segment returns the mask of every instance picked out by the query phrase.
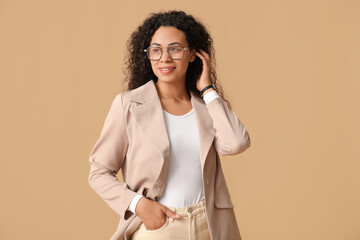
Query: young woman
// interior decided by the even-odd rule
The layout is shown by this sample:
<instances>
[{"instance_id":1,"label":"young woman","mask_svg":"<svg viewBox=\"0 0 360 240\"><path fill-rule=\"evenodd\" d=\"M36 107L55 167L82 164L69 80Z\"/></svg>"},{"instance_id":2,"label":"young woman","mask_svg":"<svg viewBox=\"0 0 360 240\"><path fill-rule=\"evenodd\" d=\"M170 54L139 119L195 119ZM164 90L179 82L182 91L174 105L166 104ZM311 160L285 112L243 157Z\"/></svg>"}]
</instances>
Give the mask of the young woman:
<instances>
[{"instance_id":1,"label":"young woman","mask_svg":"<svg viewBox=\"0 0 360 240\"><path fill-rule=\"evenodd\" d=\"M217 80L214 65L214 51L210 35L201 23L182 11L170 11L153 14L132 34L128 44L129 56L127 63L128 77L128 89L116 95L105 121L100 136L90 154L89 160L90 164L89 183L92 188L110 207L120 215L119 227L110 239L115 240L131 239L136 240L148 239L211 239L218 240L241 239L230 196L222 170L219 155L239 154L250 146L249 134L234 112L230 108L228 101L224 100L221 87ZM124 181L119 183L116 176L121 168Z\"/></svg>"}]
</instances>

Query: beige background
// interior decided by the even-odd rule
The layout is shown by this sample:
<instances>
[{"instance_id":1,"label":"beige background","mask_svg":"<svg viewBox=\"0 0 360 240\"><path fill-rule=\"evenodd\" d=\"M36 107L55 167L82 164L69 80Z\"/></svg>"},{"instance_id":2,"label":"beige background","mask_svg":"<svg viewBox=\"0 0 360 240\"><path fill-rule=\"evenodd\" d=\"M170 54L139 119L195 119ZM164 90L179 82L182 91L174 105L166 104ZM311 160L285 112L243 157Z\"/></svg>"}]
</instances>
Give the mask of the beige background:
<instances>
[{"instance_id":1,"label":"beige background","mask_svg":"<svg viewBox=\"0 0 360 240\"><path fill-rule=\"evenodd\" d=\"M222 158L224 170L232 196L239 225L244 240L360 240L360 149L359 145L360 125L360 2L355 0L253 1L162 1L48 1L20 1L0 0L0 102L1 110L0 239L8 240L17 239L108 239L115 231L119 218L88 185L88 155L98 137L110 105L116 94L122 90L125 43L137 26L153 11L173 9L184 10L198 18L208 27L215 43L218 73L226 94L239 118L247 126L253 146L240 155Z\"/></svg>"}]
</instances>

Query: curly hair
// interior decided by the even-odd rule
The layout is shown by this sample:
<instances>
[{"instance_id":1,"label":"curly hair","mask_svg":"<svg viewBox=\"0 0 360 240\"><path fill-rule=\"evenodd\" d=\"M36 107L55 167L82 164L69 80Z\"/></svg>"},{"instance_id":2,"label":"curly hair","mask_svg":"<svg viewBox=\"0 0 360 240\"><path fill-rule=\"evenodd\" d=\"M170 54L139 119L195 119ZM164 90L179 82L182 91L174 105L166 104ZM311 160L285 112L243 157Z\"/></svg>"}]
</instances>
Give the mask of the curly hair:
<instances>
[{"instance_id":1,"label":"curly hair","mask_svg":"<svg viewBox=\"0 0 360 240\"><path fill-rule=\"evenodd\" d=\"M229 101L225 99L222 87L217 78L217 75L215 69L215 50L213 47L213 40L203 24L197 20L191 15L187 14L183 11L178 11L172 10L172 11L153 13L132 33L130 38L127 42L127 53L125 65L125 82L127 82L127 90L132 90L143 85L151 80L158 81L157 76L152 72L151 64L144 51L150 44L152 37L158 28L162 26L172 26L184 32L185 36L190 48L198 51L201 49L208 53L211 59L211 76L212 82L215 86L218 94L227 104L230 109L231 107ZM198 57L196 57L195 61L189 63L186 75L186 88L188 92L193 92L196 96L200 96L200 91L196 88L196 83L202 72L202 60Z\"/></svg>"}]
</instances>

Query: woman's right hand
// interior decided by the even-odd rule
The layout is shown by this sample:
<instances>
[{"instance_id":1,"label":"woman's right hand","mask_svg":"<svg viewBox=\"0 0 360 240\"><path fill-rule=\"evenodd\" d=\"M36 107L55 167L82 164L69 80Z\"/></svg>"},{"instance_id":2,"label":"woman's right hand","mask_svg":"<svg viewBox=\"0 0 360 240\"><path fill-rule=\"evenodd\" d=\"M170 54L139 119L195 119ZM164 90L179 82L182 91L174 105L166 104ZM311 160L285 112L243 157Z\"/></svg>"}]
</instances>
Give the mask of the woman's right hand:
<instances>
[{"instance_id":1,"label":"woman's right hand","mask_svg":"<svg viewBox=\"0 0 360 240\"><path fill-rule=\"evenodd\" d=\"M170 210L170 209L163 205L155 201L145 198L147 197L142 197L139 201L136 206L135 212L141 219L147 230L154 230L158 229L165 224L166 220L166 216L167 216L174 219L179 219L180 215Z\"/></svg>"}]
</instances>

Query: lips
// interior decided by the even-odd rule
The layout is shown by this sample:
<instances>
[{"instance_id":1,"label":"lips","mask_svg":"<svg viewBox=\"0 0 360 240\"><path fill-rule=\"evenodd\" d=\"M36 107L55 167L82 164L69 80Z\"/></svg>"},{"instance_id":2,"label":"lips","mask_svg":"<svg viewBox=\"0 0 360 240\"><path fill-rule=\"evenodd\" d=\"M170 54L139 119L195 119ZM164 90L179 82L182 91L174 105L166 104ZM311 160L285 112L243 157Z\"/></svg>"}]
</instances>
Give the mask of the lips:
<instances>
[{"instance_id":1,"label":"lips","mask_svg":"<svg viewBox=\"0 0 360 240\"><path fill-rule=\"evenodd\" d=\"M176 67L163 67L158 69L162 70L171 70L175 68Z\"/></svg>"},{"instance_id":2,"label":"lips","mask_svg":"<svg viewBox=\"0 0 360 240\"><path fill-rule=\"evenodd\" d=\"M174 67L161 67L163 68L159 68L160 72L165 73L167 73L171 72L176 68Z\"/></svg>"}]
</instances>

